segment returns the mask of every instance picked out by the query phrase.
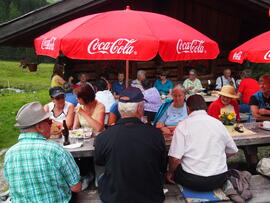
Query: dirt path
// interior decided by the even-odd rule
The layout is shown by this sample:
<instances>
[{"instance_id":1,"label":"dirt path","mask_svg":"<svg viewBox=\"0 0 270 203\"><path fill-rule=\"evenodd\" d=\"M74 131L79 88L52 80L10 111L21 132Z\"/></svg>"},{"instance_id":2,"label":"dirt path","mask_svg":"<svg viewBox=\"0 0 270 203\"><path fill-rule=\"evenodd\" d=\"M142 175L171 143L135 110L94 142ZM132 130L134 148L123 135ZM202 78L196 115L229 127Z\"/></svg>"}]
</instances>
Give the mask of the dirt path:
<instances>
[{"instance_id":1,"label":"dirt path","mask_svg":"<svg viewBox=\"0 0 270 203\"><path fill-rule=\"evenodd\" d=\"M1 150L0 153L0 194L4 192L8 189L8 185L4 178L3 171L4 173L3 166L3 161L4 161L1 157L7 150L8 149L3 149L5 150Z\"/></svg>"}]
</instances>

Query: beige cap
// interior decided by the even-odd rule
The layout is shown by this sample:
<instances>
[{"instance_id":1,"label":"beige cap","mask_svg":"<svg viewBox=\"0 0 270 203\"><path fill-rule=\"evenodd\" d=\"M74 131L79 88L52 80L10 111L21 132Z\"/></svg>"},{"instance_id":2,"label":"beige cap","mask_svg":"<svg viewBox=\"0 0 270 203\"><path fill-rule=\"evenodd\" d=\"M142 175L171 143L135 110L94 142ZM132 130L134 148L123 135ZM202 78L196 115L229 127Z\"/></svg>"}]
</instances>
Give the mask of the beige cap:
<instances>
[{"instance_id":1,"label":"beige cap","mask_svg":"<svg viewBox=\"0 0 270 203\"><path fill-rule=\"evenodd\" d=\"M30 127L48 118L49 118L49 113L45 112L45 111L42 105L38 102L32 102L24 105L20 108L16 116L16 122L17 122L14 126L21 129L25 128Z\"/></svg>"}]
</instances>

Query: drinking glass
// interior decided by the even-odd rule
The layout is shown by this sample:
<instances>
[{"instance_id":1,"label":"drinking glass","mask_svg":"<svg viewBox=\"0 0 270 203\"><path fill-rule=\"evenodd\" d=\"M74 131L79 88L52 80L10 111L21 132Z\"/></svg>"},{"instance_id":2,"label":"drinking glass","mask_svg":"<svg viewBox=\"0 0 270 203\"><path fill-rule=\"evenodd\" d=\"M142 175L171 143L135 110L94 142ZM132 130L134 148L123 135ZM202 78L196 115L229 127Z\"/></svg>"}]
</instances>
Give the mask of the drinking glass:
<instances>
[{"instance_id":1,"label":"drinking glass","mask_svg":"<svg viewBox=\"0 0 270 203\"><path fill-rule=\"evenodd\" d=\"M249 124L249 129L256 129L256 120L251 114L249 121L250 125Z\"/></svg>"}]
</instances>

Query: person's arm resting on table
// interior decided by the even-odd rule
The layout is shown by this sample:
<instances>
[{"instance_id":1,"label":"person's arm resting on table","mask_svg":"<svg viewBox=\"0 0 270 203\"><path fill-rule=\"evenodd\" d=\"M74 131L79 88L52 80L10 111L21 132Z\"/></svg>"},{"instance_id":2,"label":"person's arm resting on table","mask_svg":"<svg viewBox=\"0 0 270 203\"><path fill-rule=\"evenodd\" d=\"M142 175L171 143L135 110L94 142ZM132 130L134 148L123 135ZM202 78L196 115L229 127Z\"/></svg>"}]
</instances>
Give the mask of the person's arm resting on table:
<instances>
[{"instance_id":1,"label":"person's arm resting on table","mask_svg":"<svg viewBox=\"0 0 270 203\"><path fill-rule=\"evenodd\" d=\"M161 128L165 126L165 122L168 116L167 113L168 108L163 114L156 124L157 129L158 128Z\"/></svg>"},{"instance_id":2,"label":"person's arm resting on table","mask_svg":"<svg viewBox=\"0 0 270 203\"><path fill-rule=\"evenodd\" d=\"M251 105L250 108L251 108L252 116L257 120L266 121L270 121L270 116L264 116L266 115L270 115L270 110L264 109L259 109L259 107L255 105Z\"/></svg>"}]
</instances>

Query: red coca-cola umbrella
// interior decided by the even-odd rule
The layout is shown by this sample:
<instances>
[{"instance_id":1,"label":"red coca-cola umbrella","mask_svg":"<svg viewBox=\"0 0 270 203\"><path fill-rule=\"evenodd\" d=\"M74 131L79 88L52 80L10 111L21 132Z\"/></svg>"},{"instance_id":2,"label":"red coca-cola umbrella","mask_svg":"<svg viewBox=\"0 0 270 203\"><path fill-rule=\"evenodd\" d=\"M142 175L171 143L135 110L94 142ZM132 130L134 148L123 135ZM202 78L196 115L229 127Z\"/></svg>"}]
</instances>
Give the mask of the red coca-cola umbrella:
<instances>
[{"instance_id":1,"label":"red coca-cola umbrella","mask_svg":"<svg viewBox=\"0 0 270 203\"><path fill-rule=\"evenodd\" d=\"M58 27L50 31L35 39L35 47L37 55L46 55L55 58L62 52L66 56L73 59L90 60L127 60L127 76L128 74L128 60L143 61L151 60L159 53L160 57L165 61L191 60L196 59L215 59L219 53L218 44L193 28L177 20L167 16L159 14L147 12L130 10L128 6L126 10L121 10L105 12L86 16L73 20Z\"/></svg>"},{"instance_id":2,"label":"red coca-cola umbrella","mask_svg":"<svg viewBox=\"0 0 270 203\"><path fill-rule=\"evenodd\" d=\"M229 60L233 62L242 63L246 60L257 63L270 63L270 31L269 31L255 37L251 39L238 47L231 51L229 56Z\"/></svg>"}]
</instances>

